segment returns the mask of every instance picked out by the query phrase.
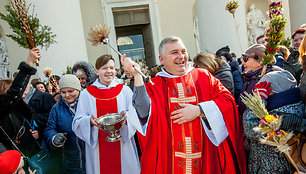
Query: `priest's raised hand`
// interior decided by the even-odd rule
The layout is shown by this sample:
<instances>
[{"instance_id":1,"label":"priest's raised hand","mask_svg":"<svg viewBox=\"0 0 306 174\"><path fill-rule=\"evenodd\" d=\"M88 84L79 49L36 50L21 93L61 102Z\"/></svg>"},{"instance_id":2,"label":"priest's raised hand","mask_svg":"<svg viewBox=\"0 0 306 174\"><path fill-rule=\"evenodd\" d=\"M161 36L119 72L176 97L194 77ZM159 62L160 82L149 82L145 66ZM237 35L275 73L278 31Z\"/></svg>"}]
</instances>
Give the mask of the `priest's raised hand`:
<instances>
[{"instance_id":1,"label":"priest's raised hand","mask_svg":"<svg viewBox=\"0 0 306 174\"><path fill-rule=\"evenodd\" d=\"M138 64L130 58L128 56L127 58L125 54L121 57L121 63L125 71L129 72L130 73L134 76L134 85L136 86L140 86L144 85L144 82L142 76L134 69L136 68L140 69L140 65Z\"/></svg>"}]
</instances>

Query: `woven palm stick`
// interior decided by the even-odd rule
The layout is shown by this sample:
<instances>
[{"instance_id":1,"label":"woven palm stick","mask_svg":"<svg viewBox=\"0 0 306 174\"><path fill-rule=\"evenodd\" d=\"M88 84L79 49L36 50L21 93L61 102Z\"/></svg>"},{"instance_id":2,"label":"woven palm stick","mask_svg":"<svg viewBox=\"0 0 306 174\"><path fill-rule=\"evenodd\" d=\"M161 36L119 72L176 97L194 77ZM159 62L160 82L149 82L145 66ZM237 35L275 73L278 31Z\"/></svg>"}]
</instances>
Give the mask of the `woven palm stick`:
<instances>
[{"instance_id":1,"label":"woven palm stick","mask_svg":"<svg viewBox=\"0 0 306 174\"><path fill-rule=\"evenodd\" d=\"M261 77L263 77L266 73L267 65L263 65L262 72L261 73Z\"/></svg>"}]
</instances>

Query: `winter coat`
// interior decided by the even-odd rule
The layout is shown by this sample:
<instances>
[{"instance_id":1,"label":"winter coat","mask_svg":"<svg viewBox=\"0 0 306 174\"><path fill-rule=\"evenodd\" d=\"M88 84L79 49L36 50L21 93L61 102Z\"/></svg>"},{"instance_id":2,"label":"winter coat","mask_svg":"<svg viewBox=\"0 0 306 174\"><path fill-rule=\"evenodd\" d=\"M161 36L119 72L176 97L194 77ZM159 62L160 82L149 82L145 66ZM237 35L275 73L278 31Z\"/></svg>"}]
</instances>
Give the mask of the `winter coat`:
<instances>
[{"instance_id":1,"label":"winter coat","mask_svg":"<svg viewBox=\"0 0 306 174\"><path fill-rule=\"evenodd\" d=\"M36 89L33 95L29 101L28 105L32 108L35 114L34 115L34 119L37 124L38 127L35 129L38 131L39 135L39 142L41 142L43 140L44 130L46 127L47 122L48 120L49 114L53 106L56 102L51 94L44 92L42 92Z\"/></svg>"},{"instance_id":2,"label":"winter coat","mask_svg":"<svg viewBox=\"0 0 306 174\"><path fill-rule=\"evenodd\" d=\"M295 50L296 51L291 52L291 53L288 58L286 62L284 64L284 69L289 71L295 78L295 80L296 78L298 85L300 81L300 77L302 73L302 66L298 59L299 57L299 52Z\"/></svg>"},{"instance_id":3,"label":"winter coat","mask_svg":"<svg viewBox=\"0 0 306 174\"><path fill-rule=\"evenodd\" d=\"M244 81L240 96L243 95L244 92L246 92L250 94L254 89L256 84L260 79L260 75L261 75L262 68L255 71L249 72L242 74ZM239 97L237 102L238 108L238 110L241 117L243 113L246 109L246 108L245 104L241 101L241 97ZM273 71L282 71L284 70L276 66L268 66L266 70L266 73Z\"/></svg>"},{"instance_id":4,"label":"winter coat","mask_svg":"<svg viewBox=\"0 0 306 174\"><path fill-rule=\"evenodd\" d=\"M231 72L233 77L234 85L234 95L236 102L241 92L243 85L243 80L242 75L239 70L239 65L237 61L234 60L229 63L229 64L231 68Z\"/></svg>"},{"instance_id":5,"label":"winter coat","mask_svg":"<svg viewBox=\"0 0 306 174\"><path fill-rule=\"evenodd\" d=\"M57 149L52 143L53 137L58 133L67 133L67 139L63 147L62 160L63 167L64 173L85 173L85 146L84 141L78 138L72 130L72 123L75 113L71 111L68 105L62 98L61 95L58 103L54 105L51 111L44 134L45 141L48 146L52 149Z\"/></svg>"},{"instance_id":6,"label":"winter coat","mask_svg":"<svg viewBox=\"0 0 306 174\"><path fill-rule=\"evenodd\" d=\"M223 86L225 86L233 95L234 91L234 84L232 75L230 66L227 62L223 61L222 62L221 68L220 66L219 69L212 75L216 78L219 79Z\"/></svg>"},{"instance_id":7,"label":"winter coat","mask_svg":"<svg viewBox=\"0 0 306 174\"><path fill-rule=\"evenodd\" d=\"M37 153L40 149L39 145L32 135L30 131L30 126L26 120L28 120L30 124L32 124L33 116L33 112L31 108L22 100L22 95L29 81L30 77L36 73L36 69L35 69L24 62L21 62L18 68L20 70L9 89L4 95L0 95L0 114L1 112L0 120L0 124L5 131L9 136L17 145L20 149L26 156L30 157ZM9 140L5 135L1 129L0 131L0 142L9 150L15 149L12 144Z\"/></svg>"},{"instance_id":8,"label":"winter coat","mask_svg":"<svg viewBox=\"0 0 306 174\"><path fill-rule=\"evenodd\" d=\"M303 100L306 93L306 74L304 71L301 76L300 82L299 86L301 94L301 98L302 96Z\"/></svg>"},{"instance_id":9,"label":"winter coat","mask_svg":"<svg viewBox=\"0 0 306 174\"><path fill-rule=\"evenodd\" d=\"M76 74L76 73L78 69L82 69L85 73L87 77L87 83L85 87L85 88L90 85L97 79L97 75L96 75L94 67L90 64L84 61L78 61L80 62L76 62L73 66L71 72L72 70L72 74Z\"/></svg>"},{"instance_id":10,"label":"winter coat","mask_svg":"<svg viewBox=\"0 0 306 174\"><path fill-rule=\"evenodd\" d=\"M247 109L243 116L243 124L244 132L249 143L250 147L247 159L248 161L248 173L275 173L282 174L293 173L295 169L286 158L283 153L277 152L275 147L259 143L259 138L263 137L260 132L256 132L252 129L259 125L260 119L249 110L251 109ZM304 105L301 101L294 103L289 101L283 104L285 105L273 109L269 111L269 114L274 115L280 116L301 117L303 118L304 110ZM285 95L286 91L283 92L283 95L279 93L280 99L273 99L276 102L284 99L281 97ZM293 97L299 100L299 94L295 96L290 96L291 98ZM270 103L270 105L278 105L279 103ZM270 96L267 102L271 102L271 100L269 101ZM265 104L267 103L263 98Z\"/></svg>"}]
</instances>

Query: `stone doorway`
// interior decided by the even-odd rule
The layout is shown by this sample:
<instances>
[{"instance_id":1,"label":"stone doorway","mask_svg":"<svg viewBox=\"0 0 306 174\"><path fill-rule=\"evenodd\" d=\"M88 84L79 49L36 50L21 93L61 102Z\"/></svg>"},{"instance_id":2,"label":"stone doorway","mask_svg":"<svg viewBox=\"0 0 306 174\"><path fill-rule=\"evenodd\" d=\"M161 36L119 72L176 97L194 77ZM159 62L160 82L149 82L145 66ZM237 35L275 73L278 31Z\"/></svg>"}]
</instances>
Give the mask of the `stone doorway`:
<instances>
[{"instance_id":1,"label":"stone doorway","mask_svg":"<svg viewBox=\"0 0 306 174\"><path fill-rule=\"evenodd\" d=\"M148 5L143 5L139 6L119 7L112 9L114 18L114 20L118 50L121 52L126 54L134 60L144 63L149 67L156 65L156 61L154 52L152 32L150 20L149 9Z\"/></svg>"}]
</instances>

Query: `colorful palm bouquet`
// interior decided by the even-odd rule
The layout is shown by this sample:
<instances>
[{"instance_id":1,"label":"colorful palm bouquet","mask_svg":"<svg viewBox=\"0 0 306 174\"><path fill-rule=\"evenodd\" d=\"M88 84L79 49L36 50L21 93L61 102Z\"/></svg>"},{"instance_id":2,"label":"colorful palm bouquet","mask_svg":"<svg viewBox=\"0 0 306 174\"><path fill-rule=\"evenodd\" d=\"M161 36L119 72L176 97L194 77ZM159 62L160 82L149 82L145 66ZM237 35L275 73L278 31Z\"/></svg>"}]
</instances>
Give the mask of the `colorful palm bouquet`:
<instances>
[{"instance_id":1,"label":"colorful palm bouquet","mask_svg":"<svg viewBox=\"0 0 306 174\"><path fill-rule=\"evenodd\" d=\"M270 115L266 109L265 105L262 100L261 97L258 92L253 92L253 95L245 92L241 97L244 104L250 108L255 115L259 118L260 118L260 122L258 126L254 127L253 130L262 134L262 137L258 140L263 144L269 145L271 146L275 146L278 151L284 153L288 159L291 163L296 169L299 173L299 170L297 166L291 157L289 153L290 147L287 142L292 138L294 134L291 132L287 132L283 130L279 129L282 122L282 117L277 116L273 115Z\"/></svg>"},{"instance_id":2,"label":"colorful palm bouquet","mask_svg":"<svg viewBox=\"0 0 306 174\"><path fill-rule=\"evenodd\" d=\"M59 87L58 84L54 78L55 77L51 75L52 73L52 68L48 67L46 67L43 72L45 76L48 80L48 84L52 85L53 88L55 92L58 92L59 91Z\"/></svg>"},{"instance_id":3,"label":"colorful palm bouquet","mask_svg":"<svg viewBox=\"0 0 306 174\"><path fill-rule=\"evenodd\" d=\"M228 10L232 15L233 13L233 17L234 15L236 10L239 6L238 1L231 1L227 3L225 9L226 10Z\"/></svg>"},{"instance_id":4,"label":"colorful palm bouquet","mask_svg":"<svg viewBox=\"0 0 306 174\"><path fill-rule=\"evenodd\" d=\"M285 27L287 22L283 15L283 6L281 2L281 1L277 2L272 2L269 6L269 17L270 21L269 22L269 28L266 32L267 42L265 53L266 54L263 58L263 62L264 67L261 75L263 76L265 73L267 64L271 64L275 61L274 57L278 50L279 50L279 46L281 42L284 38L285 37L284 30Z\"/></svg>"}]
</instances>

